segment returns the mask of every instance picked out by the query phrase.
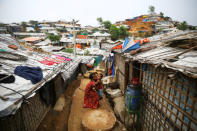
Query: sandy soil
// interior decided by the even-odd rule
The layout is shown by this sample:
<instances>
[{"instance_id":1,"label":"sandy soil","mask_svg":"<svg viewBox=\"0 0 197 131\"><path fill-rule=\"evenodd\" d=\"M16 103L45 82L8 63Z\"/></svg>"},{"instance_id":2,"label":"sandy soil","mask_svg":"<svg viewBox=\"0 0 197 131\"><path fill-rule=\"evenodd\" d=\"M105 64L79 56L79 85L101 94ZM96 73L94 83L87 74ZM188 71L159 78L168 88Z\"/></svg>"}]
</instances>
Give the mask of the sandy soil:
<instances>
[{"instance_id":1,"label":"sandy soil","mask_svg":"<svg viewBox=\"0 0 197 131\"><path fill-rule=\"evenodd\" d=\"M68 129L68 121L70 110L70 109L72 102L72 96L76 88L79 87L80 83L80 80L74 80L69 86L65 92L58 100L54 108L50 110L50 111L43 120L39 126L37 130L38 131L67 131Z\"/></svg>"},{"instance_id":2,"label":"sandy soil","mask_svg":"<svg viewBox=\"0 0 197 131\"><path fill-rule=\"evenodd\" d=\"M82 107L83 103L84 95L84 91L86 86L89 81L89 79L85 78L80 78L80 79L73 81L62 96L60 97L55 106L46 116L38 128L37 131L82 131L82 128L81 123L83 115L86 111L90 110L92 109L84 108ZM104 96L103 95L103 99L99 101L100 105L99 109L105 109L111 112L113 112L112 108L111 108L107 98ZM113 127L113 131L120 131L125 130L123 126L120 122L117 122L114 128Z\"/></svg>"},{"instance_id":3,"label":"sandy soil","mask_svg":"<svg viewBox=\"0 0 197 131\"><path fill-rule=\"evenodd\" d=\"M79 87L79 88L76 89L73 96L71 110L68 123L68 131L82 131L82 127L81 123L83 115L86 111L91 110L93 109L83 108L82 105L83 105L84 91L86 86L89 81L89 79L85 78L83 79L81 79L81 83ZM99 101L100 106L99 109L105 109L111 112L113 112L108 101L104 95L103 98L103 99ZM113 131L121 131L123 128L123 124L122 126L120 122L119 124L118 121Z\"/></svg>"}]
</instances>

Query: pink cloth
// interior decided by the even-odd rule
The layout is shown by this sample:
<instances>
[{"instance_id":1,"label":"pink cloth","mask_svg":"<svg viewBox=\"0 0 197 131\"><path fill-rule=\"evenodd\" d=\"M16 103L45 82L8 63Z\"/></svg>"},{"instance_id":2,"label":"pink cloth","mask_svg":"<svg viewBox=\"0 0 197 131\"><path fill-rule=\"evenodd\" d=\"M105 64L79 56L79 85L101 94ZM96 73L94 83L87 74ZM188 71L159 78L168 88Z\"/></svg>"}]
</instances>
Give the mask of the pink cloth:
<instances>
[{"instance_id":1,"label":"pink cloth","mask_svg":"<svg viewBox=\"0 0 197 131\"><path fill-rule=\"evenodd\" d=\"M44 61L38 61L41 63L46 65L50 65L48 66L55 64L55 62L46 60L42 60Z\"/></svg>"},{"instance_id":2,"label":"pink cloth","mask_svg":"<svg viewBox=\"0 0 197 131\"><path fill-rule=\"evenodd\" d=\"M70 61L71 59L63 57L59 55L55 55L56 57L56 58L67 61Z\"/></svg>"}]
</instances>

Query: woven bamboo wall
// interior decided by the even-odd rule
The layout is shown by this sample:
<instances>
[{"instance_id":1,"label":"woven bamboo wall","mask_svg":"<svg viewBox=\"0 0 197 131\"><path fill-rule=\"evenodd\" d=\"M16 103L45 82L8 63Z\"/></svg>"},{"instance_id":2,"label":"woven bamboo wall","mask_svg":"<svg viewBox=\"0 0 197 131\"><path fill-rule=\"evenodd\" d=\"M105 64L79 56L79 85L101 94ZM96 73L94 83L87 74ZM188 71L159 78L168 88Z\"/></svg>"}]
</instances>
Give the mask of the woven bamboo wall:
<instances>
[{"instance_id":1,"label":"woven bamboo wall","mask_svg":"<svg viewBox=\"0 0 197 131\"><path fill-rule=\"evenodd\" d=\"M39 93L35 93L37 94L33 97L29 99L28 98L29 103L23 103L21 107L17 112L15 115L11 115L0 119L0 130L3 131L32 131L36 130L37 127L40 123L48 111L49 111L50 107L51 106L47 106L41 99L39 95Z\"/></svg>"},{"instance_id":2,"label":"woven bamboo wall","mask_svg":"<svg viewBox=\"0 0 197 131\"><path fill-rule=\"evenodd\" d=\"M145 96L145 100L143 106L142 124L143 130L156 130L160 131L165 130L197 130L197 84L196 80L187 77L179 73L174 79L168 77L170 70L168 69L159 68L155 69L153 66L149 65L142 71L142 90Z\"/></svg>"}]
</instances>

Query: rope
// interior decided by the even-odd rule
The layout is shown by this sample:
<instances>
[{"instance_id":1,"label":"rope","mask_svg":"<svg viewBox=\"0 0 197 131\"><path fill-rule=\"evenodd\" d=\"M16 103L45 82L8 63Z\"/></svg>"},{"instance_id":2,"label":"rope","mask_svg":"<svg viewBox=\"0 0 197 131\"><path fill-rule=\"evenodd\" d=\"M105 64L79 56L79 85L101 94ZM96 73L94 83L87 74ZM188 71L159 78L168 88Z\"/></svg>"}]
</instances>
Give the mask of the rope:
<instances>
[{"instance_id":1,"label":"rope","mask_svg":"<svg viewBox=\"0 0 197 131\"><path fill-rule=\"evenodd\" d=\"M0 86L4 88L12 91L20 95L24 98L25 98L25 96L19 92L15 90L5 86L1 85Z\"/></svg>"}]
</instances>

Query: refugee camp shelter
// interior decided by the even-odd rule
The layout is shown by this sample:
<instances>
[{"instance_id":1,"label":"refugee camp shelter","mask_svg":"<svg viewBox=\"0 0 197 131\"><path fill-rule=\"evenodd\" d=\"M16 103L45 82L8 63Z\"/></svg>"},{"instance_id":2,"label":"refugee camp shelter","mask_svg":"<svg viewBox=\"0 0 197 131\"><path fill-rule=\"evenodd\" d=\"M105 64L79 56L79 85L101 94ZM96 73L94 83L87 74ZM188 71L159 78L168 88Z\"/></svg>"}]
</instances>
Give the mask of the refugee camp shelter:
<instances>
[{"instance_id":1,"label":"refugee camp shelter","mask_svg":"<svg viewBox=\"0 0 197 131\"><path fill-rule=\"evenodd\" d=\"M41 42L42 38L38 37L27 37L23 39L24 41L32 44L33 45L37 43Z\"/></svg>"},{"instance_id":2,"label":"refugee camp shelter","mask_svg":"<svg viewBox=\"0 0 197 131\"><path fill-rule=\"evenodd\" d=\"M94 34L90 35L87 36L91 39L103 40L107 40L111 38L110 37L111 35L105 32L106 33L95 32Z\"/></svg>"},{"instance_id":3,"label":"refugee camp shelter","mask_svg":"<svg viewBox=\"0 0 197 131\"><path fill-rule=\"evenodd\" d=\"M13 36L18 38L31 37L44 37L47 35L44 33L32 33L20 32L17 32L13 33Z\"/></svg>"},{"instance_id":4,"label":"refugee camp shelter","mask_svg":"<svg viewBox=\"0 0 197 131\"><path fill-rule=\"evenodd\" d=\"M143 103L141 115L140 119L140 123L143 130L197 130L197 31L186 31L184 32L169 33L164 36L161 35L162 39L155 39L148 43L143 45L139 48L128 53L124 53L120 50L115 50L113 51L115 55L114 60L115 64L116 78L120 85L120 88L125 95L126 93L127 85L130 84L132 79L138 77L141 85L141 89L143 93Z\"/></svg>"},{"instance_id":5,"label":"refugee camp shelter","mask_svg":"<svg viewBox=\"0 0 197 131\"><path fill-rule=\"evenodd\" d=\"M9 32L13 33L14 32L21 32L22 31L22 27L20 25L16 24L12 23L14 24L9 24L7 27Z\"/></svg>"},{"instance_id":6,"label":"refugee camp shelter","mask_svg":"<svg viewBox=\"0 0 197 131\"><path fill-rule=\"evenodd\" d=\"M43 26L45 27L41 27L40 30L42 33L50 33L51 31L55 31L57 30L53 27L49 27Z\"/></svg>"},{"instance_id":7,"label":"refugee camp shelter","mask_svg":"<svg viewBox=\"0 0 197 131\"><path fill-rule=\"evenodd\" d=\"M14 131L23 130L27 131L32 130L36 130L39 125L49 110L54 107L54 105L60 96L67 88L69 83L74 79L75 79L80 70L79 71L81 63L87 63L92 60L92 57L82 57L84 56L75 57L71 54L64 53L58 52L51 52L45 53L41 52L37 52L33 50L29 50L21 45L14 39L10 37L4 35L0 35L0 77L1 75L0 82L0 130L3 131L13 130ZM9 47L10 43L19 48L15 50Z\"/></svg>"},{"instance_id":8,"label":"refugee camp shelter","mask_svg":"<svg viewBox=\"0 0 197 131\"><path fill-rule=\"evenodd\" d=\"M26 32L34 32L36 30L32 27L26 27Z\"/></svg>"},{"instance_id":9,"label":"refugee camp shelter","mask_svg":"<svg viewBox=\"0 0 197 131\"><path fill-rule=\"evenodd\" d=\"M7 34L8 32L7 27L2 26L1 28L0 26L0 34Z\"/></svg>"}]
</instances>

